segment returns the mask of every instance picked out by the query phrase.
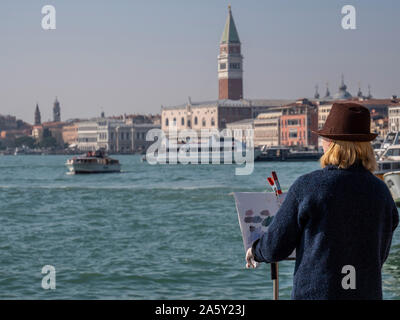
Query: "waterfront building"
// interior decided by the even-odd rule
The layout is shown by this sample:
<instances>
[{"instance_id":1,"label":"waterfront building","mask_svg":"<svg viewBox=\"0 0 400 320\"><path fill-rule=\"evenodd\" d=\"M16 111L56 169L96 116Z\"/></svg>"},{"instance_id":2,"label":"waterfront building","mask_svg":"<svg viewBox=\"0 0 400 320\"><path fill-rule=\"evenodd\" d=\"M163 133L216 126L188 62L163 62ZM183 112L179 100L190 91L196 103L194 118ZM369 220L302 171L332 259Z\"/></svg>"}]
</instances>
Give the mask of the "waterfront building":
<instances>
[{"instance_id":1,"label":"waterfront building","mask_svg":"<svg viewBox=\"0 0 400 320\"><path fill-rule=\"evenodd\" d=\"M78 146L76 147L82 151L93 151L97 149L98 149L97 138L98 120L94 120L92 121L84 121L77 123L78 137L77 141Z\"/></svg>"},{"instance_id":2,"label":"waterfront building","mask_svg":"<svg viewBox=\"0 0 400 320\"><path fill-rule=\"evenodd\" d=\"M282 108L271 108L268 112L259 114L254 120L254 146L278 146L281 144L280 137L280 118L282 115Z\"/></svg>"},{"instance_id":3,"label":"waterfront building","mask_svg":"<svg viewBox=\"0 0 400 320\"><path fill-rule=\"evenodd\" d=\"M189 102L183 105L167 107L162 106L162 110L161 114L162 120L161 127L167 136L171 128L178 131L186 129L191 129L196 130L199 135L201 130L208 130L215 129L219 131L226 128L228 123L249 119L254 119L258 114L266 112L270 109L292 102L291 100L270 100L266 99L252 100L248 99L234 100L221 100L205 102L192 102L189 98Z\"/></svg>"},{"instance_id":4,"label":"waterfront building","mask_svg":"<svg viewBox=\"0 0 400 320\"><path fill-rule=\"evenodd\" d=\"M53 122L60 122L61 120L61 115L60 104L57 98L56 96L56 98L53 107Z\"/></svg>"},{"instance_id":5,"label":"waterfront building","mask_svg":"<svg viewBox=\"0 0 400 320\"><path fill-rule=\"evenodd\" d=\"M39 125L34 125L32 128L32 132L31 134L34 139L38 141L40 141L42 139L43 135L43 127L40 123Z\"/></svg>"},{"instance_id":6,"label":"waterfront building","mask_svg":"<svg viewBox=\"0 0 400 320\"><path fill-rule=\"evenodd\" d=\"M63 126L62 131L62 138L65 144L67 144L70 146L72 146L77 145L78 139L78 125L75 123L71 123Z\"/></svg>"},{"instance_id":7,"label":"waterfront building","mask_svg":"<svg viewBox=\"0 0 400 320\"><path fill-rule=\"evenodd\" d=\"M318 136L311 131L313 130L317 130L318 126L318 112L317 105L307 99L301 99L282 108L282 116L280 117L281 137L281 144L287 146L318 147Z\"/></svg>"},{"instance_id":8,"label":"waterfront building","mask_svg":"<svg viewBox=\"0 0 400 320\"><path fill-rule=\"evenodd\" d=\"M251 119L246 119L233 122L226 124L226 128L232 131L231 132L231 133L236 140L246 143L246 140L250 133L250 137L253 136L249 130L254 130L254 119L250 118Z\"/></svg>"},{"instance_id":9,"label":"waterfront building","mask_svg":"<svg viewBox=\"0 0 400 320\"><path fill-rule=\"evenodd\" d=\"M41 115L38 104L36 104L36 107L34 115L34 125L40 125L41 123Z\"/></svg>"},{"instance_id":10,"label":"waterfront building","mask_svg":"<svg viewBox=\"0 0 400 320\"><path fill-rule=\"evenodd\" d=\"M91 120L79 122L77 125L78 129L78 149L85 151L90 151L102 148L111 153L130 153L144 151L153 141L146 141L146 135L148 131L155 128L160 129L160 125L155 125L151 123L134 123L120 119L99 118Z\"/></svg>"},{"instance_id":11,"label":"waterfront building","mask_svg":"<svg viewBox=\"0 0 400 320\"><path fill-rule=\"evenodd\" d=\"M389 131L400 131L400 104L395 104L388 107L388 126Z\"/></svg>"}]
</instances>

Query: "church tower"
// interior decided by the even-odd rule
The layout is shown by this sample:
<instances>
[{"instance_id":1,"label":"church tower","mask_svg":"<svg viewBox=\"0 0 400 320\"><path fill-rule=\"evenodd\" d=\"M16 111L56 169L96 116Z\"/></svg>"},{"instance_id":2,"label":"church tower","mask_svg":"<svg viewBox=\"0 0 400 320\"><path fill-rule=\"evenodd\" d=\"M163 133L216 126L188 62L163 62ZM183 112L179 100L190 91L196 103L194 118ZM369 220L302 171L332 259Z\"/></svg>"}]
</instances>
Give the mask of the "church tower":
<instances>
[{"instance_id":1,"label":"church tower","mask_svg":"<svg viewBox=\"0 0 400 320\"><path fill-rule=\"evenodd\" d=\"M60 110L60 104L56 96L56 99L54 103L53 110L53 121L55 122L59 122L61 121Z\"/></svg>"},{"instance_id":2,"label":"church tower","mask_svg":"<svg viewBox=\"0 0 400 320\"><path fill-rule=\"evenodd\" d=\"M34 125L40 125L41 123L41 115L38 104L36 104L36 107L34 117Z\"/></svg>"},{"instance_id":3,"label":"church tower","mask_svg":"<svg viewBox=\"0 0 400 320\"><path fill-rule=\"evenodd\" d=\"M228 6L228 15L225 26L220 43L220 49L218 57L218 69L219 91L219 99L227 99L238 100L243 98L243 57L241 54L241 45L237 30L234 22L230 6Z\"/></svg>"}]
</instances>

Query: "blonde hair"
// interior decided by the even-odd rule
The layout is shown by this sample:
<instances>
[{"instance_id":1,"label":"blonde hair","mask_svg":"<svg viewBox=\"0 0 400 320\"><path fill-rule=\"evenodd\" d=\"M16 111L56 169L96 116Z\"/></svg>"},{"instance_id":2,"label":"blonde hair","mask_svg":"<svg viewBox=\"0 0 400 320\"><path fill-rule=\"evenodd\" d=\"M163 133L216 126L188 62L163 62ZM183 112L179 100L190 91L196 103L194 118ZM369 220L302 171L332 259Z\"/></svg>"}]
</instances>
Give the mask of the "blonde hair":
<instances>
[{"instance_id":1,"label":"blonde hair","mask_svg":"<svg viewBox=\"0 0 400 320\"><path fill-rule=\"evenodd\" d=\"M368 170L372 172L376 170L377 164L374 153L373 149L370 142L348 141L332 140L328 150L324 154L320 159L320 163L322 168L328 165L335 165L340 168L345 169L349 167L354 164L357 160L361 161L362 165Z\"/></svg>"}]
</instances>

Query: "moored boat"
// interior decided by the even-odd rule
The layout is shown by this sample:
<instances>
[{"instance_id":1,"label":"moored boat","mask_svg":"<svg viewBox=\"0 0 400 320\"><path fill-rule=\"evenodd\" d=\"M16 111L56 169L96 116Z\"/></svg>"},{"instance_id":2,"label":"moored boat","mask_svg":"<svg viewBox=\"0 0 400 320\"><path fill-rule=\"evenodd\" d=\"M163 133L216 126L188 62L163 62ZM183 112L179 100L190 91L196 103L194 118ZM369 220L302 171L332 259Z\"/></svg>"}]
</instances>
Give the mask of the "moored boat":
<instances>
[{"instance_id":1,"label":"moored boat","mask_svg":"<svg viewBox=\"0 0 400 320\"><path fill-rule=\"evenodd\" d=\"M272 146L262 149L257 158L255 156L255 161L314 161L319 159L324 153L317 150L294 150L288 147L284 146Z\"/></svg>"},{"instance_id":2,"label":"moored boat","mask_svg":"<svg viewBox=\"0 0 400 320\"><path fill-rule=\"evenodd\" d=\"M396 171L392 172L384 173L383 177L384 181L389 189L395 202L397 206L400 206L400 171Z\"/></svg>"},{"instance_id":3,"label":"moored boat","mask_svg":"<svg viewBox=\"0 0 400 320\"><path fill-rule=\"evenodd\" d=\"M92 173L113 173L121 171L120 164L118 160L108 157L103 150L98 150L94 152L90 151L82 156L74 157L66 161L66 165L71 173L79 174Z\"/></svg>"}]
</instances>

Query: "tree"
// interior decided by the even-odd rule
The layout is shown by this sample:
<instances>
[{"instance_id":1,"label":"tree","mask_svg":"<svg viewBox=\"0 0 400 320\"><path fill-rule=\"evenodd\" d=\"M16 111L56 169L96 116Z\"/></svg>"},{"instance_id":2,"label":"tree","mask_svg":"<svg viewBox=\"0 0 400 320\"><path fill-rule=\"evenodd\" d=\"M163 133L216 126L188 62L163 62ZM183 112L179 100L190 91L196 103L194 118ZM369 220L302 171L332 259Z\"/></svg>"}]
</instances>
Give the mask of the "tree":
<instances>
[{"instance_id":1,"label":"tree","mask_svg":"<svg viewBox=\"0 0 400 320\"><path fill-rule=\"evenodd\" d=\"M53 148L57 147L57 142L55 138L50 136L46 136L48 137L43 137L43 138L39 143L39 147L44 148Z\"/></svg>"},{"instance_id":2,"label":"tree","mask_svg":"<svg viewBox=\"0 0 400 320\"><path fill-rule=\"evenodd\" d=\"M34 138L29 136L23 136L15 139L15 146L18 147L26 146L30 148L34 148L36 142Z\"/></svg>"}]
</instances>

